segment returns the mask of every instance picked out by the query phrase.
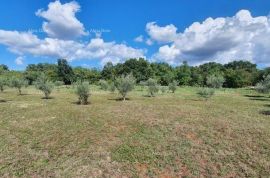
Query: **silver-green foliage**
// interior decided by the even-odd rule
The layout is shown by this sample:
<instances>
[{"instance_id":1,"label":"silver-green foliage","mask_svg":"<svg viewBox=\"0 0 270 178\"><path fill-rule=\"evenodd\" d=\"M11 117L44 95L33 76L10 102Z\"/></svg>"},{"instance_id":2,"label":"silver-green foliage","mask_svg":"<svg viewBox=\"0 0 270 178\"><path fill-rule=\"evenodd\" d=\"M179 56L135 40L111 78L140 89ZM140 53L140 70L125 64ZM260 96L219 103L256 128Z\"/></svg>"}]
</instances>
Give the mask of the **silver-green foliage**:
<instances>
[{"instance_id":1,"label":"silver-green foliage","mask_svg":"<svg viewBox=\"0 0 270 178\"><path fill-rule=\"evenodd\" d=\"M7 87L8 83L8 82L6 78L4 77L0 77L0 91L3 92L6 85Z\"/></svg>"},{"instance_id":2,"label":"silver-green foliage","mask_svg":"<svg viewBox=\"0 0 270 178\"><path fill-rule=\"evenodd\" d=\"M14 77L12 78L11 78L10 82L10 86L14 88L18 89L19 94L21 95L22 93L22 89L23 87L27 87L28 85L28 81L21 78Z\"/></svg>"},{"instance_id":3,"label":"silver-green foliage","mask_svg":"<svg viewBox=\"0 0 270 178\"><path fill-rule=\"evenodd\" d=\"M125 101L127 94L134 89L136 79L135 81L135 79L132 75L128 75L126 76L122 76L116 79L116 87L119 93L122 97L123 100Z\"/></svg>"},{"instance_id":4,"label":"silver-green foliage","mask_svg":"<svg viewBox=\"0 0 270 178\"><path fill-rule=\"evenodd\" d=\"M160 86L160 89L163 94L166 93L167 89L167 87L165 86Z\"/></svg>"},{"instance_id":5,"label":"silver-green foliage","mask_svg":"<svg viewBox=\"0 0 270 178\"><path fill-rule=\"evenodd\" d=\"M173 94L175 91L176 91L178 83L176 82L178 81L174 81L168 84L170 85L168 86L170 91L172 91Z\"/></svg>"},{"instance_id":6,"label":"silver-green foliage","mask_svg":"<svg viewBox=\"0 0 270 178\"><path fill-rule=\"evenodd\" d=\"M45 99L49 99L50 94L51 94L54 87L54 84L52 82L48 81L48 80L44 74L42 74L37 80L35 83L35 87L39 90L43 92L45 96Z\"/></svg>"},{"instance_id":7,"label":"silver-green foliage","mask_svg":"<svg viewBox=\"0 0 270 178\"><path fill-rule=\"evenodd\" d=\"M215 90L211 88L200 88L197 93L198 95L206 100L207 100L212 97L215 93Z\"/></svg>"},{"instance_id":8,"label":"silver-green foliage","mask_svg":"<svg viewBox=\"0 0 270 178\"><path fill-rule=\"evenodd\" d=\"M265 77L264 80L258 83L255 88L257 92L262 93L269 93L270 91L270 75L269 75Z\"/></svg>"},{"instance_id":9,"label":"silver-green foliage","mask_svg":"<svg viewBox=\"0 0 270 178\"><path fill-rule=\"evenodd\" d=\"M90 96L90 87L88 82L81 82L77 83L75 92L78 96L78 100L79 104L85 105L88 104L88 100Z\"/></svg>"},{"instance_id":10,"label":"silver-green foliage","mask_svg":"<svg viewBox=\"0 0 270 178\"><path fill-rule=\"evenodd\" d=\"M208 87L213 88L222 88L223 84L225 81L224 77L220 75L211 75L207 77L207 81L206 82Z\"/></svg>"},{"instance_id":11,"label":"silver-green foliage","mask_svg":"<svg viewBox=\"0 0 270 178\"><path fill-rule=\"evenodd\" d=\"M146 83L146 84L148 88L149 95L152 97L155 96L155 92L156 94L159 90L159 87L156 80L151 78L149 78Z\"/></svg>"},{"instance_id":12,"label":"silver-green foliage","mask_svg":"<svg viewBox=\"0 0 270 178\"><path fill-rule=\"evenodd\" d=\"M99 83L101 89L105 91L109 89L109 85L107 81L105 80L100 80Z\"/></svg>"}]
</instances>

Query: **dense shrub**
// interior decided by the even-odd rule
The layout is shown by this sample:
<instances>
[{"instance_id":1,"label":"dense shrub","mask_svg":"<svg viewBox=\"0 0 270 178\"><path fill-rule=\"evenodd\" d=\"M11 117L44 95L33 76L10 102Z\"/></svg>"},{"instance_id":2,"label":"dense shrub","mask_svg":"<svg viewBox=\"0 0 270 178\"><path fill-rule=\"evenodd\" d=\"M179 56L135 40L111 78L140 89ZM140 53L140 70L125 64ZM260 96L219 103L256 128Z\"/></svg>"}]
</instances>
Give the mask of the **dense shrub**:
<instances>
[{"instance_id":1,"label":"dense shrub","mask_svg":"<svg viewBox=\"0 0 270 178\"><path fill-rule=\"evenodd\" d=\"M174 81L168 84L170 85L168 86L170 91L172 91L173 94L176 90L177 88L177 81Z\"/></svg>"},{"instance_id":2,"label":"dense shrub","mask_svg":"<svg viewBox=\"0 0 270 178\"><path fill-rule=\"evenodd\" d=\"M156 80L155 80L151 78L147 80L146 84L148 88L149 95L152 97L155 96L155 92L156 94L159 90L159 87Z\"/></svg>"},{"instance_id":3,"label":"dense shrub","mask_svg":"<svg viewBox=\"0 0 270 178\"><path fill-rule=\"evenodd\" d=\"M107 91L109 89L109 85L107 81L105 80L100 80L99 83L101 89L105 91Z\"/></svg>"},{"instance_id":4,"label":"dense shrub","mask_svg":"<svg viewBox=\"0 0 270 178\"><path fill-rule=\"evenodd\" d=\"M22 93L22 89L23 87L27 87L28 85L28 81L21 78L14 77L12 78L11 78L10 82L10 86L14 88L18 89L19 95L23 94Z\"/></svg>"},{"instance_id":5,"label":"dense shrub","mask_svg":"<svg viewBox=\"0 0 270 178\"><path fill-rule=\"evenodd\" d=\"M225 81L224 77L220 75L211 75L207 77L207 81L206 82L208 87L213 88L222 88L223 84Z\"/></svg>"},{"instance_id":6,"label":"dense shrub","mask_svg":"<svg viewBox=\"0 0 270 178\"><path fill-rule=\"evenodd\" d=\"M88 104L88 99L90 95L90 87L88 82L81 82L77 83L76 87L76 91L75 91L78 96L78 100L79 104L85 105Z\"/></svg>"},{"instance_id":7,"label":"dense shrub","mask_svg":"<svg viewBox=\"0 0 270 178\"><path fill-rule=\"evenodd\" d=\"M215 92L215 90L211 88L200 88L197 93L198 95L206 100L207 100L213 96Z\"/></svg>"},{"instance_id":8,"label":"dense shrub","mask_svg":"<svg viewBox=\"0 0 270 178\"><path fill-rule=\"evenodd\" d=\"M44 74L42 74L37 80L35 83L36 88L44 93L45 99L49 99L49 95L50 95L54 87L53 83L49 81L48 80Z\"/></svg>"},{"instance_id":9,"label":"dense shrub","mask_svg":"<svg viewBox=\"0 0 270 178\"><path fill-rule=\"evenodd\" d=\"M133 90L135 85L136 80L135 79L132 75L126 75L128 76L123 76L116 79L116 87L118 91L122 97L122 98L125 102L126 98L126 97L128 93L129 92Z\"/></svg>"}]
</instances>

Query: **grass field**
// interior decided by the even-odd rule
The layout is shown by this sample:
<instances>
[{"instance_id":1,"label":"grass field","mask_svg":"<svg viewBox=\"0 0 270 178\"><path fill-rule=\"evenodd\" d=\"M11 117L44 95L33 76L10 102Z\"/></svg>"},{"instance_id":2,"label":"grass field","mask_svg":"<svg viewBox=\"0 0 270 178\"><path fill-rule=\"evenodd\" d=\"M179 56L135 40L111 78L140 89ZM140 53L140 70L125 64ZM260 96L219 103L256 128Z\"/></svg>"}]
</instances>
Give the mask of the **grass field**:
<instances>
[{"instance_id":1,"label":"grass field","mask_svg":"<svg viewBox=\"0 0 270 178\"><path fill-rule=\"evenodd\" d=\"M23 89L24 95L18 96L16 90L10 89L0 94L1 98L7 100L0 103L0 177L151 177L270 177L270 97L256 94L254 91L246 89L234 89L219 90L212 99L205 101L196 96L196 88L180 88L174 93L159 94L153 98L142 96L147 93L137 90L129 94L129 100L124 102L116 100L119 95L97 90L97 87L92 87L91 105L82 106L76 104L77 98L72 89L63 88L59 91L55 90L50 100L40 99L44 96L33 88Z\"/></svg>"}]
</instances>

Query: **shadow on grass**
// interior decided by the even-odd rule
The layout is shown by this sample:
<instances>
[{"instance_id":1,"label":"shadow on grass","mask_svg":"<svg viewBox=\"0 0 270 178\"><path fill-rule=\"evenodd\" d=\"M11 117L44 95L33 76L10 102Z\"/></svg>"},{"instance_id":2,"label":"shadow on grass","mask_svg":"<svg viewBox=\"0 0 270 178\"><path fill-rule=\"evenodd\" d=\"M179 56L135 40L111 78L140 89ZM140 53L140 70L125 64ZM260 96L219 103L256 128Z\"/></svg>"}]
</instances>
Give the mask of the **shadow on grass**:
<instances>
[{"instance_id":1,"label":"shadow on grass","mask_svg":"<svg viewBox=\"0 0 270 178\"><path fill-rule=\"evenodd\" d=\"M109 98L108 100L120 101L124 101L123 98L119 97L117 98ZM127 101L131 99L129 98L124 99Z\"/></svg>"},{"instance_id":2,"label":"shadow on grass","mask_svg":"<svg viewBox=\"0 0 270 178\"><path fill-rule=\"evenodd\" d=\"M82 104L78 101L74 102L71 102L71 104L78 105L86 106L91 104L91 102L87 102L87 104Z\"/></svg>"},{"instance_id":3,"label":"shadow on grass","mask_svg":"<svg viewBox=\"0 0 270 178\"><path fill-rule=\"evenodd\" d=\"M0 99L0 103L6 103L7 101L8 100Z\"/></svg>"},{"instance_id":4,"label":"shadow on grass","mask_svg":"<svg viewBox=\"0 0 270 178\"><path fill-rule=\"evenodd\" d=\"M269 107L270 107L270 104L265 104L262 106Z\"/></svg>"},{"instance_id":5,"label":"shadow on grass","mask_svg":"<svg viewBox=\"0 0 270 178\"><path fill-rule=\"evenodd\" d=\"M270 99L268 98L250 98L250 100L263 101L270 101Z\"/></svg>"},{"instance_id":6,"label":"shadow on grass","mask_svg":"<svg viewBox=\"0 0 270 178\"><path fill-rule=\"evenodd\" d=\"M40 98L44 100L50 100L55 98L53 97L49 97L47 98L45 97Z\"/></svg>"},{"instance_id":7,"label":"shadow on grass","mask_svg":"<svg viewBox=\"0 0 270 178\"><path fill-rule=\"evenodd\" d=\"M262 110L264 111L260 111L260 114L266 115L270 115L270 110Z\"/></svg>"},{"instance_id":8,"label":"shadow on grass","mask_svg":"<svg viewBox=\"0 0 270 178\"><path fill-rule=\"evenodd\" d=\"M244 95L245 97L252 98L267 98L265 96L259 95Z\"/></svg>"}]
</instances>

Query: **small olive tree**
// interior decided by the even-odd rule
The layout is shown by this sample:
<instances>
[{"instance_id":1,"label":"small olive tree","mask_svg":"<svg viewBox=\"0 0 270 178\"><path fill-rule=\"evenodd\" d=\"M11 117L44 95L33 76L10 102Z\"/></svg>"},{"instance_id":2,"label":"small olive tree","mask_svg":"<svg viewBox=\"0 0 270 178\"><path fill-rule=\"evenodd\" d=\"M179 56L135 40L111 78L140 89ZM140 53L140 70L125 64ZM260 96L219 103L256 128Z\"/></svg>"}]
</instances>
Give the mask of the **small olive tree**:
<instances>
[{"instance_id":1,"label":"small olive tree","mask_svg":"<svg viewBox=\"0 0 270 178\"><path fill-rule=\"evenodd\" d=\"M257 92L266 94L270 93L270 75L269 75L265 77L262 81L257 84L255 88Z\"/></svg>"},{"instance_id":2,"label":"small olive tree","mask_svg":"<svg viewBox=\"0 0 270 178\"><path fill-rule=\"evenodd\" d=\"M2 77L0 77L0 91L3 92L6 85L7 87L8 83L8 82L6 78Z\"/></svg>"},{"instance_id":3,"label":"small olive tree","mask_svg":"<svg viewBox=\"0 0 270 178\"><path fill-rule=\"evenodd\" d=\"M178 85L177 81L174 81L168 84L170 85L168 86L170 91L172 91L172 93L175 93L176 90Z\"/></svg>"},{"instance_id":4,"label":"small olive tree","mask_svg":"<svg viewBox=\"0 0 270 178\"><path fill-rule=\"evenodd\" d=\"M19 93L20 96L22 93L22 89L23 87L27 87L28 85L28 81L21 78L18 78L15 77L11 78L10 82L10 86L17 89Z\"/></svg>"},{"instance_id":5,"label":"small olive tree","mask_svg":"<svg viewBox=\"0 0 270 178\"><path fill-rule=\"evenodd\" d=\"M160 86L160 89L163 95L165 92L166 94L167 88L166 86Z\"/></svg>"},{"instance_id":6,"label":"small olive tree","mask_svg":"<svg viewBox=\"0 0 270 178\"><path fill-rule=\"evenodd\" d=\"M114 83L115 82L111 82L109 85L109 88L108 88L110 92L114 93L116 89L116 87Z\"/></svg>"},{"instance_id":7,"label":"small olive tree","mask_svg":"<svg viewBox=\"0 0 270 178\"><path fill-rule=\"evenodd\" d=\"M211 75L207 77L207 81L206 82L208 87L213 88L222 88L223 84L225 81L224 77L220 75Z\"/></svg>"},{"instance_id":8,"label":"small olive tree","mask_svg":"<svg viewBox=\"0 0 270 178\"><path fill-rule=\"evenodd\" d=\"M122 76L116 79L116 87L119 93L122 97L122 100L125 101L126 99L126 97L128 93L129 92L133 90L135 85L136 80L135 79L132 75L128 75L126 76Z\"/></svg>"},{"instance_id":9,"label":"small olive tree","mask_svg":"<svg viewBox=\"0 0 270 178\"><path fill-rule=\"evenodd\" d=\"M215 90L211 88L200 88L197 93L198 95L206 100L207 100L212 97L215 93Z\"/></svg>"},{"instance_id":10,"label":"small olive tree","mask_svg":"<svg viewBox=\"0 0 270 178\"><path fill-rule=\"evenodd\" d=\"M52 82L48 81L48 80L44 74L42 74L37 80L35 83L35 87L39 90L43 92L45 96L45 99L49 99L49 95L50 95L54 87L54 84Z\"/></svg>"},{"instance_id":11,"label":"small olive tree","mask_svg":"<svg viewBox=\"0 0 270 178\"><path fill-rule=\"evenodd\" d=\"M78 96L78 103L82 105L87 105L88 103L88 99L90 95L90 87L88 82L81 82L77 83L75 92Z\"/></svg>"},{"instance_id":12,"label":"small olive tree","mask_svg":"<svg viewBox=\"0 0 270 178\"><path fill-rule=\"evenodd\" d=\"M153 97L155 96L155 92L156 93L159 91L159 87L156 80L155 79L149 78L146 83L147 88L148 86L148 91L150 96Z\"/></svg>"},{"instance_id":13,"label":"small olive tree","mask_svg":"<svg viewBox=\"0 0 270 178\"><path fill-rule=\"evenodd\" d=\"M101 89L105 91L107 91L109 87L109 85L107 81L105 80L100 80L99 83Z\"/></svg>"}]
</instances>

